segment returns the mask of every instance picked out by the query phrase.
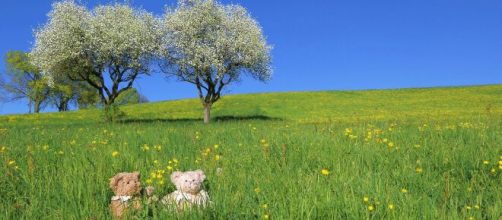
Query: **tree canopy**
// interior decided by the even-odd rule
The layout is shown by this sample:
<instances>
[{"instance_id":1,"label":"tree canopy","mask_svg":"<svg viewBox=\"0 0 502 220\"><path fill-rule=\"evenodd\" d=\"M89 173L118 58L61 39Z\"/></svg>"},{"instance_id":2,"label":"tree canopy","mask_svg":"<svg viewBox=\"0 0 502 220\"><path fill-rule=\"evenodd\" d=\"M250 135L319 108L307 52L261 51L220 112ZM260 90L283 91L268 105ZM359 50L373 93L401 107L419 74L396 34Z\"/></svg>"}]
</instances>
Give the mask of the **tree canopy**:
<instances>
[{"instance_id":1,"label":"tree canopy","mask_svg":"<svg viewBox=\"0 0 502 220\"><path fill-rule=\"evenodd\" d=\"M143 103L148 102L148 100L144 95L140 94L136 88L131 88L121 94L119 96L116 101L116 104L120 105L133 104Z\"/></svg>"},{"instance_id":2,"label":"tree canopy","mask_svg":"<svg viewBox=\"0 0 502 220\"><path fill-rule=\"evenodd\" d=\"M52 10L49 14L49 22L35 31L35 43L32 53L34 63L53 80L64 78L85 82L97 90L102 102L106 105L111 105L120 94L130 88L139 75L150 73L150 62L158 55L160 43L160 31L157 20L152 14L142 10L135 9L125 4L102 5L90 10L70 0L54 3Z\"/></svg>"},{"instance_id":3,"label":"tree canopy","mask_svg":"<svg viewBox=\"0 0 502 220\"><path fill-rule=\"evenodd\" d=\"M2 101L8 102L9 101L14 101L25 98L28 99L30 112L33 105L33 111L37 113L47 104L50 91L47 79L41 74L39 69L31 63L30 55L22 51L8 51L5 57L6 72L0 75L0 90L2 90Z\"/></svg>"}]
</instances>

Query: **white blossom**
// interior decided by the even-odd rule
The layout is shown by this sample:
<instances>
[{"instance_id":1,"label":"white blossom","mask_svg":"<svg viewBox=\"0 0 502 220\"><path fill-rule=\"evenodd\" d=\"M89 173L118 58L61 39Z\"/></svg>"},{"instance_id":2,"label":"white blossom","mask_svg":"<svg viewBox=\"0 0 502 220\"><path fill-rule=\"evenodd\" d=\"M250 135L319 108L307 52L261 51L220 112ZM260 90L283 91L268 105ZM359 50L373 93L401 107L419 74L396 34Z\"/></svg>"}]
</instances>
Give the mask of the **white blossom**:
<instances>
[{"instance_id":1,"label":"white blossom","mask_svg":"<svg viewBox=\"0 0 502 220\"><path fill-rule=\"evenodd\" d=\"M212 75L216 78L231 78L237 80L242 72L250 73L254 77L260 80L267 80L271 77L270 58L271 47L267 45L266 40L259 25L247 12L244 8L238 5L222 5L212 0L180 0L178 8L172 12L166 12L163 22L166 34L164 40L165 53L169 55L167 59L182 69L202 70L210 70ZM183 71L182 76L188 78L193 78L194 71Z\"/></svg>"}]
</instances>

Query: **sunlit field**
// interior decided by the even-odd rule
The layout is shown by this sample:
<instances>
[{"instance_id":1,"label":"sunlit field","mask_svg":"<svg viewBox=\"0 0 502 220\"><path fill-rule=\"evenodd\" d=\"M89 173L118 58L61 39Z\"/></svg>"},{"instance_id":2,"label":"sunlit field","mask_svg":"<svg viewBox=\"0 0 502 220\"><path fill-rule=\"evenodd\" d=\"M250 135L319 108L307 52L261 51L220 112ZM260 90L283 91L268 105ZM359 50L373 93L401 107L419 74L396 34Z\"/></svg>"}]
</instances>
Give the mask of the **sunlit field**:
<instances>
[{"instance_id":1,"label":"sunlit field","mask_svg":"<svg viewBox=\"0 0 502 220\"><path fill-rule=\"evenodd\" d=\"M214 106L212 124L202 124L202 107L197 99L124 106L127 118L120 123L108 124L100 121L100 112L96 110L30 115L0 116L0 219L110 219L108 204L113 193L108 187L108 181L116 172L140 170L143 186L153 185L159 197L175 190L169 179L171 171L201 169L205 171L207 178L205 185L213 203L210 208L183 213L173 213L159 205L150 205L133 215L140 219L148 218L269 219L501 219L502 213L502 85L489 86L393 90L305 92L258 94L226 96Z\"/></svg>"}]
</instances>

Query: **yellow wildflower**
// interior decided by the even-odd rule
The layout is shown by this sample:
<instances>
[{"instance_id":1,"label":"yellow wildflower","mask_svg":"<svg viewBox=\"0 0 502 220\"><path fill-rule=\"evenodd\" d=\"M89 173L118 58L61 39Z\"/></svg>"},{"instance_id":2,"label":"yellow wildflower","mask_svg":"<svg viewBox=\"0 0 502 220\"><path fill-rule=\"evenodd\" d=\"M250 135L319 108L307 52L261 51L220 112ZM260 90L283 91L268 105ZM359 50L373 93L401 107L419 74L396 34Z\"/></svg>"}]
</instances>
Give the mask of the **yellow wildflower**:
<instances>
[{"instance_id":1,"label":"yellow wildflower","mask_svg":"<svg viewBox=\"0 0 502 220\"><path fill-rule=\"evenodd\" d=\"M321 172L321 174L326 176L330 174L330 171L326 169L322 169Z\"/></svg>"},{"instance_id":2,"label":"yellow wildflower","mask_svg":"<svg viewBox=\"0 0 502 220\"><path fill-rule=\"evenodd\" d=\"M403 193L408 193L408 190L406 188L402 188L401 191Z\"/></svg>"},{"instance_id":3,"label":"yellow wildflower","mask_svg":"<svg viewBox=\"0 0 502 220\"><path fill-rule=\"evenodd\" d=\"M142 148L143 151L147 151L151 149L150 148L147 144L144 144Z\"/></svg>"},{"instance_id":4,"label":"yellow wildflower","mask_svg":"<svg viewBox=\"0 0 502 220\"><path fill-rule=\"evenodd\" d=\"M394 143L392 142L390 142L387 144L389 148L392 148L394 145Z\"/></svg>"},{"instance_id":5,"label":"yellow wildflower","mask_svg":"<svg viewBox=\"0 0 502 220\"><path fill-rule=\"evenodd\" d=\"M260 193L261 191L262 190L258 187L257 187L254 189L255 193Z\"/></svg>"},{"instance_id":6,"label":"yellow wildflower","mask_svg":"<svg viewBox=\"0 0 502 220\"><path fill-rule=\"evenodd\" d=\"M220 147L218 146L220 145L216 144L214 145L214 149L218 149Z\"/></svg>"},{"instance_id":7,"label":"yellow wildflower","mask_svg":"<svg viewBox=\"0 0 502 220\"><path fill-rule=\"evenodd\" d=\"M490 162L488 160L484 160L483 163L484 165L488 165Z\"/></svg>"},{"instance_id":8,"label":"yellow wildflower","mask_svg":"<svg viewBox=\"0 0 502 220\"><path fill-rule=\"evenodd\" d=\"M268 214L264 214L263 217L263 219L269 219L269 215Z\"/></svg>"},{"instance_id":9,"label":"yellow wildflower","mask_svg":"<svg viewBox=\"0 0 502 220\"><path fill-rule=\"evenodd\" d=\"M161 145L155 145L154 148L155 150L160 151L161 151L162 147Z\"/></svg>"},{"instance_id":10,"label":"yellow wildflower","mask_svg":"<svg viewBox=\"0 0 502 220\"><path fill-rule=\"evenodd\" d=\"M373 205L369 205L367 208L369 212L370 210L370 212L373 211L375 209Z\"/></svg>"},{"instance_id":11,"label":"yellow wildflower","mask_svg":"<svg viewBox=\"0 0 502 220\"><path fill-rule=\"evenodd\" d=\"M349 136L352 132L352 128L346 128L344 132L344 134L345 136Z\"/></svg>"},{"instance_id":12,"label":"yellow wildflower","mask_svg":"<svg viewBox=\"0 0 502 220\"><path fill-rule=\"evenodd\" d=\"M113 151L112 153L112 157L115 157L119 155L119 152L117 151Z\"/></svg>"},{"instance_id":13,"label":"yellow wildflower","mask_svg":"<svg viewBox=\"0 0 502 220\"><path fill-rule=\"evenodd\" d=\"M268 204L264 204L261 206L263 209L267 209L268 208Z\"/></svg>"},{"instance_id":14,"label":"yellow wildflower","mask_svg":"<svg viewBox=\"0 0 502 220\"><path fill-rule=\"evenodd\" d=\"M391 203L391 204L388 205L388 209L393 210L395 206Z\"/></svg>"},{"instance_id":15,"label":"yellow wildflower","mask_svg":"<svg viewBox=\"0 0 502 220\"><path fill-rule=\"evenodd\" d=\"M10 166L15 164L16 163L15 160L9 160L8 162L8 166L9 164Z\"/></svg>"},{"instance_id":16,"label":"yellow wildflower","mask_svg":"<svg viewBox=\"0 0 502 220\"><path fill-rule=\"evenodd\" d=\"M147 184L151 184L153 182L152 179L147 179L146 182Z\"/></svg>"},{"instance_id":17,"label":"yellow wildflower","mask_svg":"<svg viewBox=\"0 0 502 220\"><path fill-rule=\"evenodd\" d=\"M365 197L364 195L363 200L366 204L369 200L370 199L366 196Z\"/></svg>"},{"instance_id":18,"label":"yellow wildflower","mask_svg":"<svg viewBox=\"0 0 502 220\"><path fill-rule=\"evenodd\" d=\"M215 159L216 161L220 160L221 156L220 158L220 155L215 155Z\"/></svg>"},{"instance_id":19,"label":"yellow wildflower","mask_svg":"<svg viewBox=\"0 0 502 220\"><path fill-rule=\"evenodd\" d=\"M173 168L172 166L167 166L166 169L170 171L174 169Z\"/></svg>"},{"instance_id":20,"label":"yellow wildflower","mask_svg":"<svg viewBox=\"0 0 502 220\"><path fill-rule=\"evenodd\" d=\"M424 170L420 167L418 167L415 169L416 173L422 173L423 171Z\"/></svg>"}]
</instances>

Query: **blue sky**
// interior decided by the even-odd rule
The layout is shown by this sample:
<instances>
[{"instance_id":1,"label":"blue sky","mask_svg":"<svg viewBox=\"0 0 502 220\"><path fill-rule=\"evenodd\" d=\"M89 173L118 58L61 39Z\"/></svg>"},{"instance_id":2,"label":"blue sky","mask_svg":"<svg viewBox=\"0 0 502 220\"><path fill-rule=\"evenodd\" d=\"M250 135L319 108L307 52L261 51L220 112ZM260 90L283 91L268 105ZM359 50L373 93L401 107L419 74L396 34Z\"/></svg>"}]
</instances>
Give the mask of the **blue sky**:
<instances>
[{"instance_id":1,"label":"blue sky","mask_svg":"<svg viewBox=\"0 0 502 220\"><path fill-rule=\"evenodd\" d=\"M502 84L502 1L498 0L475 1L471 0L373 1L342 1L328 0L306 1L284 0L240 0L228 1L223 3L235 3L243 5L261 25L269 43L275 47L272 52L274 75L272 80L264 84L246 78L227 89L226 94L265 92L319 90L344 90L492 84ZM30 51L33 40L32 29L46 22L52 1L16 0L2 0L0 7L0 54L2 58L9 49ZM154 73L152 77L144 77L136 82L135 86L152 101L196 97L196 91L192 85L166 78L159 73ZM132 4L148 10L156 14L161 14L165 5L174 5L176 0L132 0ZM0 104L0 114L19 113L27 112L26 102L21 101L16 103ZM90 7L97 4L104 4L115 1L97 0L86 0L86 5ZM0 71L4 71L5 67L2 61Z\"/></svg>"}]
</instances>

